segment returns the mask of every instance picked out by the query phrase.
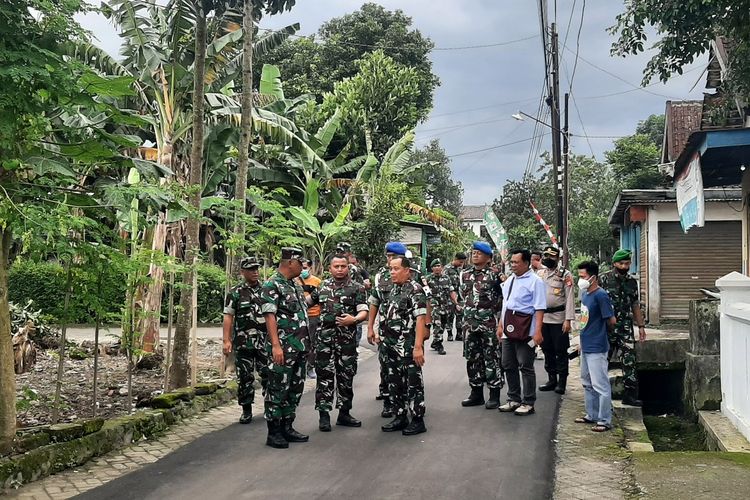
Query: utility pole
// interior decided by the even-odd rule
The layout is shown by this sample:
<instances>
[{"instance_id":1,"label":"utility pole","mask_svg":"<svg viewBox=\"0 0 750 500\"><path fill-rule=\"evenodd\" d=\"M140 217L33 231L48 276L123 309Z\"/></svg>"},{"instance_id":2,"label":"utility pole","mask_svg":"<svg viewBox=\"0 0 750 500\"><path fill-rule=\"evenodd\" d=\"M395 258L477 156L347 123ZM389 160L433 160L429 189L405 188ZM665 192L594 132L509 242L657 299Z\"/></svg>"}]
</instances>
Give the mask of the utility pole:
<instances>
[{"instance_id":1,"label":"utility pole","mask_svg":"<svg viewBox=\"0 0 750 500\"><path fill-rule=\"evenodd\" d=\"M563 174L561 156L561 128L559 84L559 57L558 36L556 24L552 22L551 27L551 87L548 102L551 108L552 130L552 152L555 188L557 196L557 222L556 227L560 244L564 255L566 255L564 241L565 229L564 231L565 220L563 204L564 203Z\"/></svg>"},{"instance_id":2,"label":"utility pole","mask_svg":"<svg viewBox=\"0 0 750 500\"><path fill-rule=\"evenodd\" d=\"M560 243L563 251L562 260L563 266L567 267L569 260L568 231L569 209L569 178L570 174L569 165L569 154L570 150L569 139L569 93L565 93L564 98L564 102L565 106L564 111L563 146L563 165L562 172L563 176L562 189L562 220L560 232L561 236Z\"/></svg>"}]
</instances>

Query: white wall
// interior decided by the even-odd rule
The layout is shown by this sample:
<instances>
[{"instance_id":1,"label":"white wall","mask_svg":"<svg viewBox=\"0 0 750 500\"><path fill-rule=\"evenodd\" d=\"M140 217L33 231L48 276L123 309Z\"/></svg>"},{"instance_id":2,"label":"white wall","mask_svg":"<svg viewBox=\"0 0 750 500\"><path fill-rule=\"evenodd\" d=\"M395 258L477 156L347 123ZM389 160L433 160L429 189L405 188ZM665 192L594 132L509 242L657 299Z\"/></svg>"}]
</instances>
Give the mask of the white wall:
<instances>
[{"instance_id":1,"label":"white wall","mask_svg":"<svg viewBox=\"0 0 750 500\"><path fill-rule=\"evenodd\" d=\"M659 237L658 222L679 222L679 216L676 203L659 203L651 206L648 212L647 222L648 268L649 273L648 288L648 312L650 321L657 321L660 317L660 266ZM722 201L718 202L705 202L705 221L742 221L742 213L737 211L741 206L740 201L728 202Z\"/></svg>"},{"instance_id":2,"label":"white wall","mask_svg":"<svg viewBox=\"0 0 750 500\"><path fill-rule=\"evenodd\" d=\"M721 290L720 323L720 353L722 398L721 411L748 440L750 440L750 278L734 271L716 281L716 286Z\"/></svg>"},{"instance_id":3,"label":"white wall","mask_svg":"<svg viewBox=\"0 0 750 500\"><path fill-rule=\"evenodd\" d=\"M481 236L481 228L485 225L483 221L479 221L467 220L463 223L477 236Z\"/></svg>"}]
</instances>

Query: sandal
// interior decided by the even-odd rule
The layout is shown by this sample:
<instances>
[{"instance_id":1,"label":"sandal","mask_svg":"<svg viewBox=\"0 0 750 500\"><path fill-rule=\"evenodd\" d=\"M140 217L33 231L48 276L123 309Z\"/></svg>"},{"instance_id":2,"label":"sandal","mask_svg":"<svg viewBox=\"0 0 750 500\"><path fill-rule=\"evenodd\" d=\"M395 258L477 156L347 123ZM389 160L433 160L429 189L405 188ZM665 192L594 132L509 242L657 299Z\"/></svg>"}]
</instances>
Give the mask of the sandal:
<instances>
[{"instance_id":1,"label":"sandal","mask_svg":"<svg viewBox=\"0 0 750 500\"><path fill-rule=\"evenodd\" d=\"M611 428L610 426L602 425L597 425L591 428L592 432L600 433L609 431Z\"/></svg>"},{"instance_id":2,"label":"sandal","mask_svg":"<svg viewBox=\"0 0 750 500\"><path fill-rule=\"evenodd\" d=\"M585 416L583 417L579 417L574 420L575 423L588 424L595 424L596 422L587 418Z\"/></svg>"}]
</instances>

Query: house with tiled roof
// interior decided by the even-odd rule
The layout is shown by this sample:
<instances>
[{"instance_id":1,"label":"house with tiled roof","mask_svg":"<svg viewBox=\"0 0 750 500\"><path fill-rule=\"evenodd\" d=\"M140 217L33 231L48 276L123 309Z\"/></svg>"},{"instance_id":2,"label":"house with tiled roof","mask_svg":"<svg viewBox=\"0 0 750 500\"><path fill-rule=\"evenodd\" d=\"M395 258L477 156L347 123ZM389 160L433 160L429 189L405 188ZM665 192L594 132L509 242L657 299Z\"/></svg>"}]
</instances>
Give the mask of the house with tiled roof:
<instances>
[{"instance_id":1,"label":"house with tiled roof","mask_svg":"<svg viewBox=\"0 0 750 500\"><path fill-rule=\"evenodd\" d=\"M481 230L485 225L483 217L488 205L463 205L460 219L463 226L470 229L479 237L481 237Z\"/></svg>"}]
</instances>

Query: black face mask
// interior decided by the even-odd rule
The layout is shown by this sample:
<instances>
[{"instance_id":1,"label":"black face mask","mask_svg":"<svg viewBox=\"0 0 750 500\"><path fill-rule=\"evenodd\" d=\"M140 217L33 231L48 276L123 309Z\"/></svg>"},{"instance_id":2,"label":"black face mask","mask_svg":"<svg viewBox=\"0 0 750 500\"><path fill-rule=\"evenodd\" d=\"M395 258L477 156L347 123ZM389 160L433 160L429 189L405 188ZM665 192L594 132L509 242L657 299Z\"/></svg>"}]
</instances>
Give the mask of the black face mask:
<instances>
[{"instance_id":1,"label":"black face mask","mask_svg":"<svg viewBox=\"0 0 750 500\"><path fill-rule=\"evenodd\" d=\"M625 268L621 268L615 267L616 271L621 275L627 275L629 271L629 269Z\"/></svg>"},{"instance_id":2,"label":"black face mask","mask_svg":"<svg viewBox=\"0 0 750 500\"><path fill-rule=\"evenodd\" d=\"M542 264L549 269L553 269L557 268L558 261L554 259L546 258L541 260Z\"/></svg>"}]
</instances>

